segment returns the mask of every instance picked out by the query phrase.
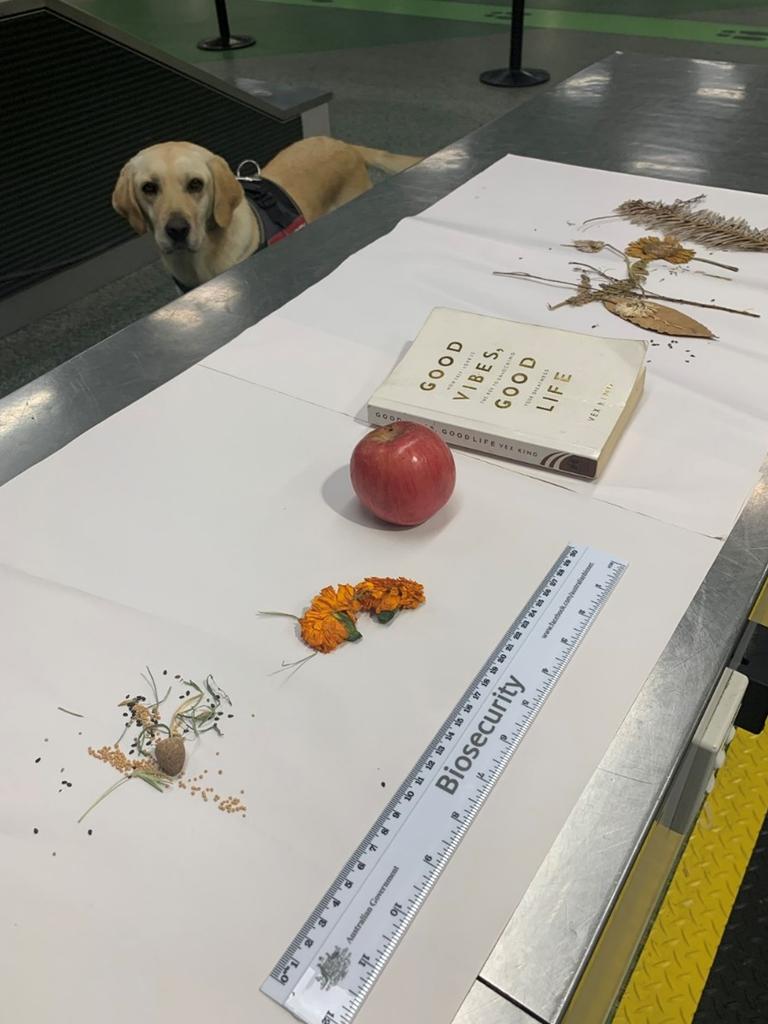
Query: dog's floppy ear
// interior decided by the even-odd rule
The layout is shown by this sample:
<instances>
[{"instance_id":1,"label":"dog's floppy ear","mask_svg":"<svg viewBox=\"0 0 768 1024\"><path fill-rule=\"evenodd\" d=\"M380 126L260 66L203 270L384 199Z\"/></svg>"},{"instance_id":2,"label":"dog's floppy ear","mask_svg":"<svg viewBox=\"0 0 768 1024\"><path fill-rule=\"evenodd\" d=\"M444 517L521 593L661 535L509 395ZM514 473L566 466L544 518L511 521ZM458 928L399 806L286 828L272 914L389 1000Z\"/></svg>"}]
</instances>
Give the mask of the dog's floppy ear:
<instances>
[{"instance_id":1,"label":"dog's floppy ear","mask_svg":"<svg viewBox=\"0 0 768 1024\"><path fill-rule=\"evenodd\" d=\"M145 233L147 229L145 220L141 209L136 199L133 183L132 169L130 161L122 168L112 195L112 206L117 213L128 220L131 227L137 234L141 235Z\"/></svg>"},{"instance_id":2,"label":"dog's floppy ear","mask_svg":"<svg viewBox=\"0 0 768 1024\"><path fill-rule=\"evenodd\" d=\"M232 219L233 212L242 199L244 194L241 185L224 159L219 156L213 156L209 162L209 166L212 176L214 189L213 204L213 214L216 224L222 228L228 227Z\"/></svg>"}]
</instances>

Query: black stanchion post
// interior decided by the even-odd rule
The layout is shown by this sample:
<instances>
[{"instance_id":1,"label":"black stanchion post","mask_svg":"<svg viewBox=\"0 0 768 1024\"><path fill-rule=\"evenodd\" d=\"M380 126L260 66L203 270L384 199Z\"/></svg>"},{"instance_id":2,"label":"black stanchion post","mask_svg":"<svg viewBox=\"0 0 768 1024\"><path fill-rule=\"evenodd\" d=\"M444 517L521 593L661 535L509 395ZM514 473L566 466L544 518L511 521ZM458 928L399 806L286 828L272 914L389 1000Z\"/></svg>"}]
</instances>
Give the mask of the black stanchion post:
<instances>
[{"instance_id":1,"label":"black stanchion post","mask_svg":"<svg viewBox=\"0 0 768 1024\"><path fill-rule=\"evenodd\" d=\"M480 75L480 81L486 84L499 87L523 87L541 84L549 80L550 76L548 72L538 69L522 69L522 52L524 25L525 0L512 0L511 7L510 50L509 67L486 71Z\"/></svg>"},{"instance_id":2,"label":"black stanchion post","mask_svg":"<svg viewBox=\"0 0 768 1024\"><path fill-rule=\"evenodd\" d=\"M215 0L216 11L219 31L219 36L214 38L200 41L197 45L201 50L226 50L244 48L254 45L255 39L246 35L231 35L227 10L225 0Z\"/></svg>"}]
</instances>

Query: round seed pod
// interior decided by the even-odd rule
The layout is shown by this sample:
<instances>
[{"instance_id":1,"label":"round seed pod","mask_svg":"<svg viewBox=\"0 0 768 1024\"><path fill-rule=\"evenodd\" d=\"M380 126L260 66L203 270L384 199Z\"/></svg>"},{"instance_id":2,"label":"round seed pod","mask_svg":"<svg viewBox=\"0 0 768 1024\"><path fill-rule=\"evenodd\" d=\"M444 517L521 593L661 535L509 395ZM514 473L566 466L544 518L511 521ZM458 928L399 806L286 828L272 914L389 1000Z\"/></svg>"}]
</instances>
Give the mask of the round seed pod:
<instances>
[{"instance_id":1,"label":"round seed pod","mask_svg":"<svg viewBox=\"0 0 768 1024\"><path fill-rule=\"evenodd\" d=\"M169 776L176 776L182 771L185 761L185 746L183 738L179 736L173 736L157 741L155 745L155 758L159 767L163 773Z\"/></svg>"}]
</instances>

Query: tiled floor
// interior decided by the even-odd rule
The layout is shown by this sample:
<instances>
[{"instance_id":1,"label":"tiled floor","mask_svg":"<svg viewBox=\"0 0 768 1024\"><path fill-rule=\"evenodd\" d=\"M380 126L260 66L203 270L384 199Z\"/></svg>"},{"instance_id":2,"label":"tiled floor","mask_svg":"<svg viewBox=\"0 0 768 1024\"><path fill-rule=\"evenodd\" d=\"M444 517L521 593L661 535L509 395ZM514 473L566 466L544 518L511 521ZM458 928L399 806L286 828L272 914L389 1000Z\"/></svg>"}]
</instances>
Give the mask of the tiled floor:
<instances>
[{"instance_id":1,"label":"tiled floor","mask_svg":"<svg viewBox=\"0 0 768 1024\"><path fill-rule=\"evenodd\" d=\"M489 3L485 0L227 0L232 31L256 36L256 46L222 55L198 50L197 40L216 34L214 0L76 0L76 6L160 49L190 62L240 60L245 74L277 84L303 82L334 93L331 117L332 131L338 137L391 150L427 155L552 86L521 90L497 90L478 83L478 72L507 62L510 2ZM762 63L768 61L768 1L756 0L528 0L524 59L532 66L549 70L552 85L617 49L735 62ZM0 396L173 298L174 288L158 264L71 304L60 314L54 314L0 339Z\"/></svg>"}]
</instances>

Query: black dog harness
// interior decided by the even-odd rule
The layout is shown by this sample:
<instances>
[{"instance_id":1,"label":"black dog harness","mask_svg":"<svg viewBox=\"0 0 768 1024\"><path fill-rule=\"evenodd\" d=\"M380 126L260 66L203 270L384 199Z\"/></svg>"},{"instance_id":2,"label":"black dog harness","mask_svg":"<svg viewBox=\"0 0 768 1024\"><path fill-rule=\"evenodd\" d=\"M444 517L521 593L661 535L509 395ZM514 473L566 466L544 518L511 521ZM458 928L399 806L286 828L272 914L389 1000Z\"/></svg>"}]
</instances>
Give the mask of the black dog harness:
<instances>
[{"instance_id":1,"label":"black dog harness","mask_svg":"<svg viewBox=\"0 0 768 1024\"><path fill-rule=\"evenodd\" d=\"M305 226L306 222L303 215L288 193L273 181L259 177L255 179L241 179L241 183L248 201L261 227L262 238L257 252L280 241Z\"/></svg>"},{"instance_id":2,"label":"black dog harness","mask_svg":"<svg viewBox=\"0 0 768 1024\"><path fill-rule=\"evenodd\" d=\"M247 200L260 226L260 241L257 252L277 243L305 226L306 221L298 206L284 189L272 181L261 177L243 177L238 176ZM184 285L174 277L174 282L184 294L193 289Z\"/></svg>"}]
</instances>

